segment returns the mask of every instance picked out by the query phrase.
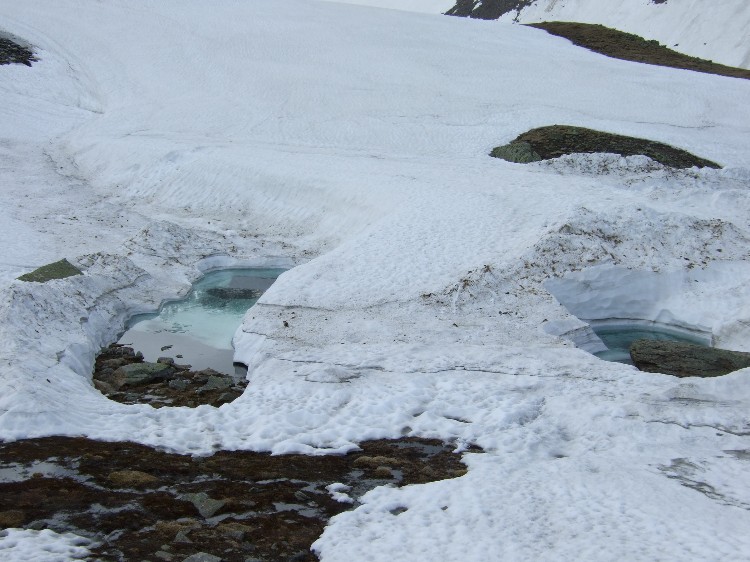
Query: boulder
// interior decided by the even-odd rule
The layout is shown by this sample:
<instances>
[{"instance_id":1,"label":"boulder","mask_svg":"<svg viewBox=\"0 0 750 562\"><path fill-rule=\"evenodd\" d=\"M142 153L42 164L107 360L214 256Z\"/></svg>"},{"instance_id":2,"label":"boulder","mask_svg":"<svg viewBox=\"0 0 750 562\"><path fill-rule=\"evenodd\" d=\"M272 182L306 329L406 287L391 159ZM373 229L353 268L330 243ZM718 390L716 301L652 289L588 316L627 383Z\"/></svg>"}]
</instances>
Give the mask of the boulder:
<instances>
[{"instance_id":1,"label":"boulder","mask_svg":"<svg viewBox=\"0 0 750 562\"><path fill-rule=\"evenodd\" d=\"M108 383L117 388L124 386L136 386L149 384L156 381L166 380L172 371L169 365L162 363L157 363L143 362L141 363L134 363L120 367L103 380Z\"/></svg>"},{"instance_id":2,"label":"boulder","mask_svg":"<svg viewBox=\"0 0 750 562\"><path fill-rule=\"evenodd\" d=\"M634 365L641 371L660 373L683 377L712 377L724 375L743 368L750 367L750 353L718 349L689 343L670 341L636 340L630 346L630 355Z\"/></svg>"}]
</instances>

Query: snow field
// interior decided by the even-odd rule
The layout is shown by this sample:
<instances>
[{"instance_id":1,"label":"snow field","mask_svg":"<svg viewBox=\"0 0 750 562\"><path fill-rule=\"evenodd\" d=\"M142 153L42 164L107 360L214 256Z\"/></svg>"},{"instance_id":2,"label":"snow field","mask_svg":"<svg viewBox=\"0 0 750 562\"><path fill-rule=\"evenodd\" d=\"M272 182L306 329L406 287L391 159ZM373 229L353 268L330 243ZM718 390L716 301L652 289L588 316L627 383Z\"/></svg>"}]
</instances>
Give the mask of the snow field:
<instances>
[{"instance_id":1,"label":"snow field","mask_svg":"<svg viewBox=\"0 0 750 562\"><path fill-rule=\"evenodd\" d=\"M726 452L747 450L747 372L713 380L679 380L600 361L557 336L586 326L552 297L545 284L553 276L574 290L603 286L611 305L586 298L608 315L629 296L657 285L663 292L641 297L641 313L705 327L730 348L745 346L749 172L747 82L606 59L529 28L298 0L280 4L230 1L38 2L0 1L0 23L40 47L41 62L0 84L3 168L3 290L0 296L0 438L13 439L54 434L136 441L184 453L207 454L219 448L319 454L349 451L364 439L416 435L482 445L487 453L464 455L470 470L464 477L423 486L373 490L356 510L335 517L316 546L323 560L564 560L741 559L748 550L748 478L742 456ZM251 366L250 384L242 398L220 408L152 408L111 403L90 385L91 365L99 347L114 340L128 316L185 292L202 270L231 265L290 266L263 297L235 335L236 358ZM576 156L525 167L488 158L488 151L532 127L565 122L672 143L728 166L723 170L670 172L636 157ZM82 267L84 275L38 285L9 281L37 265L63 256ZM70 217L78 218L44 228L40 216ZM29 203L10 205L28 193ZM636 280L624 285L623 270Z\"/></svg>"}]
</instances>

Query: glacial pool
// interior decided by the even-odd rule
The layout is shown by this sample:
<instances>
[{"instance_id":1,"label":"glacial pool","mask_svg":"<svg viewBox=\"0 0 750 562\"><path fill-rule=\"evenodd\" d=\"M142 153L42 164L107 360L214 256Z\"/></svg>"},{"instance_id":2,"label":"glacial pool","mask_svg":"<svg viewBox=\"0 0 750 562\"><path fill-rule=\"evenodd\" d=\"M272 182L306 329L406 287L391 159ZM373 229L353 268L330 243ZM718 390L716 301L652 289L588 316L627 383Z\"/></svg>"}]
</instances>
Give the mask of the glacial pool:
<instances>
[{"instance_id":1,"label":"glacial pool","mask_svg":"<svg viewBox=\"0 0 750 562\"><path fill-rule=\"evenodd\" d=\"M234 365L232 339L246 312L285 270L274 268L235 268L209 272L194 283L190 292L182 299L167 302L155 313L140 314L131 317L118 343L129 346L142 353L146 361L155 361L161 356L173 357L176 363L191 365L194 371L210 368L220 372L242 376L245 370L243 365Z\"/></svg>"},{"instance_id":2,"label":"glacial pool","mask_svg":"<svg viewBox=\"0 0 750 562\"><path fill-rule=\"evenodd\" d=\"M593 330L608 349L593 353L601 359L633 365L629 350L632 343L640 339L668 341L676 341L710 346L710 339L701 335L662 324L642 322L644 323L612 324L592 325Z\"/></svg>"}]
</instances>

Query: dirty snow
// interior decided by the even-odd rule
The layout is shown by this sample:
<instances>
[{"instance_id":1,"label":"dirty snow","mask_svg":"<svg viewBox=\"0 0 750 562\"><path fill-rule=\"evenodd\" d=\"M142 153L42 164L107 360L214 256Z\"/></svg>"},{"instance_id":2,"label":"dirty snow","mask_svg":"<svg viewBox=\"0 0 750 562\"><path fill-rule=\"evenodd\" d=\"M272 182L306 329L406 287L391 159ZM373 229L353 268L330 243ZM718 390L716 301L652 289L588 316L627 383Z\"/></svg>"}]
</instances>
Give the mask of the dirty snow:
<instances>
[{"instance_id":1,"label":"dirty snow","mask_svg":"<svg viewBox=\"0 0 750 562\"><path fill-rule=\"evenodd\" d=\"M204 454L222 448L317 454L348 451L365 439L415 435L481 445L486 453L465 453L466 477L403 489L379 488L366 495L361 506L334 519L314 547L323 560L631 560L743 559L750 550L750 478L747 465L750 383L746 370L714 380L678 379L599 360L571 343L588 327L551 296L555 278L568 296L604 317L621 313L622 302L637 302L637 314L705 330L724 347L748 350L750 330L748 247L750 169L749 82L608 59L527 27L304 0L276 3L184 0L0 2L0 27L36 45L40 61L32 67L0 67L0 169L3 249L0 253L0 438L9 439L50 435L82 435L105 440L128 439L185 453ZM153 408L110 402L90 384L94 355L121 332L127 318L183 293L204 270L241 265L290 268L248 313L235 337L236 359L250 365L250 384L241 398L220 408ZM532 127L554 123L574 124L667 142L723 164L724 170L671 171L638 157L576 156L525 166L492 159L486 153ZM12 280L18 275L64 256L85 274L37 285ZM34 544L40 537L14 532L20 544Z\"/></svg>"}]
</instances>

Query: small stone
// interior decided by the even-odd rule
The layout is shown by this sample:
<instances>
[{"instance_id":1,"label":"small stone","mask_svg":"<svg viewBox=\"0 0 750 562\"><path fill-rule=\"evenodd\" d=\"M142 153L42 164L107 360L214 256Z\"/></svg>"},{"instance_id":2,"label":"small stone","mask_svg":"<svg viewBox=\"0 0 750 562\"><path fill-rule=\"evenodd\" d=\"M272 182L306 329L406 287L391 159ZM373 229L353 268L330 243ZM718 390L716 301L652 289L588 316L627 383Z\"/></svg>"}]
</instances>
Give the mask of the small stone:
<instances>
[{"instance_id":1,"label":"small stone","mask_svg":"<svg viewBox=\"0 0 750 562\"><path fill-rule=\"evenodd\" d=\"M202 517L209 518L218 512L227 502L210 498L206 493L201 492L199 493L183 494L180 498L191 503L194 505Z\"/></svg>"},{"instance_id":2,"label":"small stone","mask_svg":"<svg viewBox=\"0 0 750 562\"><path fill-rule=\"evenodd\" d=\"M134 470L124 470L120 471L113 471L108 475L108 479L115 485L129 487L140 487L150 485L158 482L158 478L145 472Z\"/></svg>"},{"instance_id":3,"label":"small stone","mask_svg":"<svg viewBox=\"0 0 750 562\"><path fill-rule=\"evenodd\" d=\"M157 359L157 363L159 363L169 365L173 365L174 363L174 359L170 357L164 356L165 357L160 357Z\"/></svg>"},{"instance_id":4,"label":"small stone","mask_svg":"<svg viewBox=\"0 0 750 562\"><path fill-rule=\"evenodd\" d=\"M154 554L154 557L159 559L164 560L167 562L172 562L170 561L174 560L174 555L168 552L163 551L159 551Z\"/></svg>"},{"instance_id":5,"label":"small stone","mask_svg":"<svg viewBox=\"0 0 750 562\"><path fill-rule=\"evenodd\" d=\"M186 529L178 531L173 542L178 543L185 543L189 544L193 542L193 541L189 539L188 534L190 531L190 529Z\"/></svg>"},{"instance_id":6,"label":"small stone","mask_svg":"<svg viewBox=\"0 0 750 562\"><path fill-rule=\"evenodd\" d=\"M165 345L167 346L163 346L159 349L162 351L165 351L172 348L174 346L170 345Z\"/></svg>"},{"instance_id":7,"label":"small stone","mask_svg":"<svg viewBox=\"0 0 750 562\"><path fill-rule=\"evenodd\" d=\"M203 552L199 552L188 557L183 560L183 562L222 562L223 560L222 558Z\"/></svg>"}]
</instances>

